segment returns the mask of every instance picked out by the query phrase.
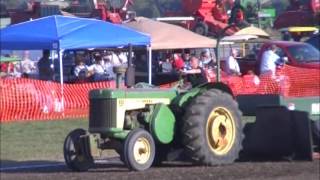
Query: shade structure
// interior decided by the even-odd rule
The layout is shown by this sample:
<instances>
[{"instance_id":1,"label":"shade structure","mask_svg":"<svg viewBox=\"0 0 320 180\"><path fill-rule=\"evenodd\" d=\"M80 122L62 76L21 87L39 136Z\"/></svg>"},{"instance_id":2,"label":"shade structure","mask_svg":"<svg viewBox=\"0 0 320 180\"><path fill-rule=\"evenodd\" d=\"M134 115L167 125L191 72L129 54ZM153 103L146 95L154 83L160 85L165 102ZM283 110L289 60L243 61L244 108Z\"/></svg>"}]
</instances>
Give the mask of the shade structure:
<instances>
[{"instance_id":1,"label":"shade structure","mask_svg":"<svg viewBox=\"0 0 320 180\"><path fill-rule=\"evenodd\" d=\"M151 35L151 47L153 50L168 49L177 49L198 48L206 48L210 47L212 48L216 46L216 40L203 36L197 34L179 26L166 23L157 21L150 19L142 17L138 17L134 20L124 24L124 25L133 29Z\"/></svg>"},{"instance_id":2,"label":"shade structure","mask_svg":"<svg viewBox=\"0 0 320 180\"><path fill-rule=\"evenodd\" d=\"M235 35L253 35L263 38L268 38L271 36L263 30L259 28L252 26L251 26L243 29L242 29L234 34Z\"/></svg>"},{"instance_id":3,"label":"shade structure","mask_svg":"<svg viewBox=\"0 0 320 180\"><path fill-rule=\"evenodd\" d=\"M0 30L0 35L1 49L20 50L26 49L31 50L48 49L52 50L65 49L76 49L99 48L126 46L129 44L136 46L143 45L150 45L150 37L147 35L128 28L123 26L110 23L99 20L83 18L69 17L57 15L58 16L50 16L26 22L21 23L4 28Z\"/></svg>"}]
</instances>

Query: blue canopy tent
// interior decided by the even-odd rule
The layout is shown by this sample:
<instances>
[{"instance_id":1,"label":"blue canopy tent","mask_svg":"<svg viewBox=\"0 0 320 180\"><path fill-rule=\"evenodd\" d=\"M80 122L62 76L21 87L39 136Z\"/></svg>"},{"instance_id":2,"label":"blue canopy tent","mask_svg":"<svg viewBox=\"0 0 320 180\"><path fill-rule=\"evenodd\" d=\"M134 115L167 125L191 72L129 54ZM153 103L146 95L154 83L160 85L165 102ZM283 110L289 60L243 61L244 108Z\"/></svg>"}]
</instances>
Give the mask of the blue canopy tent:
<instances>
[{"instance_id":1,"label":"blue canopy tent","mask_svg":"<svg viewBox=\"0 0 320 180\"><path fill-rule=\"evenodd\" d=\"M1 29L0 30L0 50L37 50L46 49L58 51L60 66L60 71L61 83L63 83L62 56L62 52L67 49L105 48L112 47L127 46L130 44L134 46L150 46L150 38L149 36L123 26L110 23L99 20L93 19L59 16L50 16L14 25Z\"/></svg>"},{"instance_id":2,"label":"blue canopy tent","mask_svg":"<svg viewBox=\"0 0 320 180\"><path fill-rule=\"evenodd\" d=\"M60 83L63 84L62 54L64 50L69 49L107 48L132 45L133 46L150 46L150 38L149 36L123 26L114 24L99 20L73 17L59 16L50 16L6 27L7 28L0 29L0 50L39 50L43 49L54 50L58 52L60 67Z\"/></svg>"},{"instance_id":3,"label":"blue canopy tent","mask_svg":"<svg viewBox=\"0 0 320 180\"><path fill-rule=\"evenodd\" d=\"M127 46L128 44L137 45L150 45L150 36L138 32L123 26L110 23L99 20L93 19L80 18L61 16L50 16L14 25L1 29L0 32L1 49L14 50L23 50L27 49L32 50L39 50L44 49L55 50L97 48L115 47L122 46Z\"/></svg>"}]
</instances>

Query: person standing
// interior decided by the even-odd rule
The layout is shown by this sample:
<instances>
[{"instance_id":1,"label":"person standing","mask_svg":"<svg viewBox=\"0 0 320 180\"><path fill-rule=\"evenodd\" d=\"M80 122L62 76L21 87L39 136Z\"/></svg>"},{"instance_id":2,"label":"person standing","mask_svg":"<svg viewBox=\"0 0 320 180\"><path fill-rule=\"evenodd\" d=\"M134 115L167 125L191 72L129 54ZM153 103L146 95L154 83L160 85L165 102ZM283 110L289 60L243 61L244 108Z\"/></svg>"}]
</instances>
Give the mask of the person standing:
<instances>
[{"instance_id":1,"label":"person standing","mask_svg":"<svg viewBox=\"0 0 320 180\"><path fill-rule=\"evenodd\" d=\"M50 50L43 50L43 55L42 57L38 62L39 77L42 80L52 80L53 78L53 68L52 70L50 59L49 60L50 54Z\"/></svg>"},{"instance_id":2,"label":"person standing","mask_svg":"<svg viewBox=\"0 0 320 180\"><path fill-rule=\"evenodd\" d=\"M30 54L29 51L24 51L23 53L23 57L21 63L22 72L21 72L23 76L29 77L28 76L31 74L35 72L36 68L34 62L32 62L32 61L29 57Z\"/></svg>"},{"instance_id":3,"label":"person standing","mask_svg":"<svg viewBox=\"0 0 320 180\"><path fill-rule=\"evenodd\" d=\"M275 53L277 49L278 48L274 45L272 45L268 50L263 53L261 62L260 67L260 75L265 74L269 74L273 76L275 76L276 69L277 65L276 64L280 59L280 57Z\"/></svg>"}]
</instances>

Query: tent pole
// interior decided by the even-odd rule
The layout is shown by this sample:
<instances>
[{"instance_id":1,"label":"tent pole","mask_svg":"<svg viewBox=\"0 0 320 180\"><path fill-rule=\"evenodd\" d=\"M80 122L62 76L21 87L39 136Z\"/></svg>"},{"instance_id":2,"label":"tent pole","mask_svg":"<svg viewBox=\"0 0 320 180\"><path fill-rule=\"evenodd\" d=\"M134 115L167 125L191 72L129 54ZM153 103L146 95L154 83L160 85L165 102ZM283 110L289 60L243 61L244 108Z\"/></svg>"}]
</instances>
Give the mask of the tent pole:
<instances>
[{"instance_id":1,"label":"tent pole","mask_svg":"<svg viewBox=\"0 0 320 180\"><path fill-rule=\"evenodd\" d=\"M64 117L64 85L63 81L64 83L63 76L63 67L62 60L63 50L59 49L58 52L59 64L60 68L59 66L60 72L60 80L61 96L61 106L63 115Z\"/></svg>"},{"instance_id":2,"label":"tent pole","mask_svg":"<svg viewBox=\"0 0 320 180\"><path fill-rule=\"evenodd\" d=\"M151 86L152 82L152 50L151 46L149 46L147 47L148 53L148 61L149 59L148 64L148 82Z\"/></svg>"}]
</instances>

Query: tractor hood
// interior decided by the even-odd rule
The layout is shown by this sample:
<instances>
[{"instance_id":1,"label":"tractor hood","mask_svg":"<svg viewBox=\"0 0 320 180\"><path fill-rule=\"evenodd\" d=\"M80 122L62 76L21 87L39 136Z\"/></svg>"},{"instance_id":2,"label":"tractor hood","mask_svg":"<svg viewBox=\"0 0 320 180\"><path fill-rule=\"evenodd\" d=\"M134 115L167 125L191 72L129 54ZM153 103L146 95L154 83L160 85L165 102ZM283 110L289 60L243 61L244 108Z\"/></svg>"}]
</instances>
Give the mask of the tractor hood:
<instances>
[{"instance_id":1,"label":"tractor hood","mask_svg":"<svg viewBox=\"0 0 320 180\"><path fill-rule=\"evenodd\" d=\"M98 89L90 91L89 96L90 99L100 99L129 98L143 98L147 99L162 98L166 98L171 100L177 96L178 94L177 90L171 89L159 89L155 88L149 89L135 88L137 89Z\"/></svg>"}]
</instances>

